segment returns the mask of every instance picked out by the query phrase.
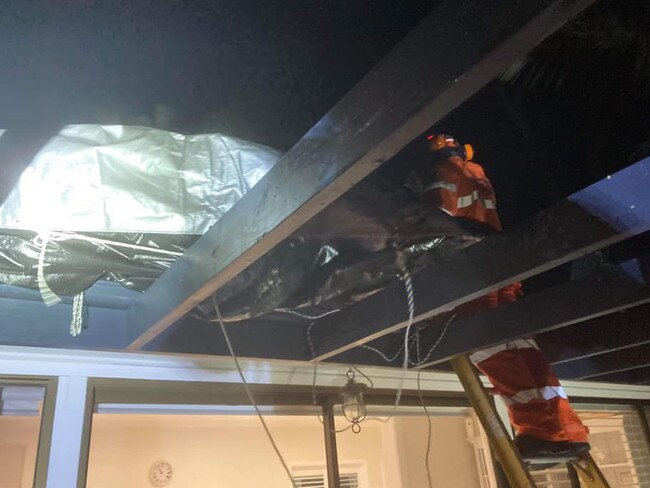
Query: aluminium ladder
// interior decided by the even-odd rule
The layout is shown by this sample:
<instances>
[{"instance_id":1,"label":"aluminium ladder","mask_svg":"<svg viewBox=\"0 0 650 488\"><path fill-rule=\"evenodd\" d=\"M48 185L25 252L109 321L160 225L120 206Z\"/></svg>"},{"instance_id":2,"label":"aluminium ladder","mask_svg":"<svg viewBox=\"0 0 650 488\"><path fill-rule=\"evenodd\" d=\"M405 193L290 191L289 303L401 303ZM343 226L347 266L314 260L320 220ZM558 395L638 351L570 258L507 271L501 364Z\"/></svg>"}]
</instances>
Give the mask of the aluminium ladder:
<instances>
[{"instance_id":1,"label":"aluminium ladder","mask_svg":"<svg viewBox=\"0 0 650 488\"><path fill-rule=\"evenodd\" d=\"M510 437L495 409L494 404L483 386L476 370L467 355L463 354L455 357L451 361L455 371L458 376L475 411L481 422L490 442L512 488L535 488L536 486L525 464ZM572 485L576 486L576 472L578 475L584 488L611 488L590 454L586 452L584 456L573 458L565 458L554 460L545 460L545 462L566 462L572 481Z\"/></svg>"}]
</instances>

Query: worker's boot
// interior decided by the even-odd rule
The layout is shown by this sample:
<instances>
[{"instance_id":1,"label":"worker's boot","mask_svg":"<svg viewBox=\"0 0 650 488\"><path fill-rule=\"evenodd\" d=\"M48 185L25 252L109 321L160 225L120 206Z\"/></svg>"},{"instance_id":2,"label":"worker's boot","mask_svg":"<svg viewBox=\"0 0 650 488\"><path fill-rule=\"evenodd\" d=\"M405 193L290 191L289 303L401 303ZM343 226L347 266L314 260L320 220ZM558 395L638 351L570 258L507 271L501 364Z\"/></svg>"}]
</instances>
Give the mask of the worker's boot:
<instances>
[{"instance_id":1,"label":"worker's boot","mask_svg":"<svg viewBox=\"0 0 650 488\"><path fill-rule=\"evenodd\" d=\"M539 459L551 458L549 459L573 458L580 457L590 450L590 445L586 442L550 441L527 435L516 435L514 442L524 460Z\"/></svg>"}]
</instances>

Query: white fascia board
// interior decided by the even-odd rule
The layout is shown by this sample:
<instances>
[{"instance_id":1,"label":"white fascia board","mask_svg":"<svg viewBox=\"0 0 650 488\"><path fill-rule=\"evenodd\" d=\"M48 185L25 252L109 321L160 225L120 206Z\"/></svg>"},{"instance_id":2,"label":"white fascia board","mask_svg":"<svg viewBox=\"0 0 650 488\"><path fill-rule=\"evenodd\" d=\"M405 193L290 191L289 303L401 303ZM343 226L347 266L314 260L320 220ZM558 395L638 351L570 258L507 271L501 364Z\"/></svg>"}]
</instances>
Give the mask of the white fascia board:
<instances>
[{"instance_id":1,"label":"white fascia board","mask_svg":"<svg viewBox=\"0 0 650 488\"><path fill-rule=\"evenodd\" d=\"M112 352L55 349L14 346L0 346L0 375L69 376L83 375L88 377L147 380L240 383L239 376L230 357L198 355L185 355L150 353ZM242 358L240 362L248 382L256 384L311 385L313 380L314 366L308 362L249 359ZM361 367L364 373L372 378L375 388L396 389L402 381L404 389L417 389L416 380L417 372L413 370L406 372L393 368ZM442 391L462 391L462 387L456 377L451 373L421 372L421 385L423 389ZM347 365L333 364L318 364L317 384L321 386L342 386L346 381Z\"/></svg>"},{"instance_id":2,"label":"white fascia board","mask_svg":"<svg viewBox=\"0 0 650 488\"><path fill-rule=\"evenodd\" d=\"M0 346L0 375L65 376L80 376L102 378L229 383L239 383L240 379L230 357L218 356L71 350L14 346ZM239 359L248 382L258 384L296 385L311 386L313 379L313 364L306 362L251 359ZM562 381L568 396L629 400L650 400L650 386L628 385L587 381ZM373 380L376 389L397 389L401 386L408 390L417 390L417 371L384 367L362 367L362 371ZM463 387L454 373L422 372L420 380L422 390L446 392L463 392ZM318 386L342 386L346 380L347 364L318 364L317 382Z\"/></svg>"}]
</instances>

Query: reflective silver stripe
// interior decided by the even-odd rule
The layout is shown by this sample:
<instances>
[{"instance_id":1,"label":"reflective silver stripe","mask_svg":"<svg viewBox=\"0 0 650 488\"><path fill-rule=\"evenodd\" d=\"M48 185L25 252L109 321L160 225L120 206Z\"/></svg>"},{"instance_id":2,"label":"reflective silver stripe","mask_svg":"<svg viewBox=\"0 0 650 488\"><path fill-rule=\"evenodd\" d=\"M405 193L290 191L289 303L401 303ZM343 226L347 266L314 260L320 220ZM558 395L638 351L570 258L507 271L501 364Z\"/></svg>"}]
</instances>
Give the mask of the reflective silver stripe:
<instances>
[{"instance_id":1,"label":"reflective silver stripe","mask_svg":"<svg viewBox=\"0 0 650 488\"><path fill-rule=\"evenodd\" d=\"M529 402L532 400L550 400L554 398L561 398L566 399L568 398L564 389L562 386L547 386L542 388L525 390L519 392L511 397L503 396L503 400L508 404L524 404Z\"/></svg>"},{"instance_id":2,"label":"reflective silver stripe","mask_svg":"<svg viewBox=\"0 0 650 488\"><path fill-rule=\"evenodd\" d=\"M490 199L479 199L478 191L474 191L469 195L458 197L457 204L457 208L465 208L471 206L476 200L482 203L486 209L495 210L496 206L494 200Z\"/></svg>"},{"instance_id":3,"label":"reflective silver stripe","mask_svg":"<svg viewBox=\"0 0 650 488\"><path fill-rule=\"evenodd\" d=\"M49 307L59 303L63 300L51 290L45 278L44 272L44 268L50 265L45 262L47 247L51 237L48 232L44 234L40 234L36 237L41 240L41 247L37 267L37 285L42 298L45 305Z\"/></svg>"},{"instance_id":4,"label":"reflective silver stripe","mask_svg":"<svg viewBox=\"0 0 650 488\"><path fill-rule=\"evenodd\" d=\"M434 189L440 188L455 192L457 191L457 187L455 184L442 181L437 181L426 187L425 192Z\"/></svg>"},{"instance_id":5,"label":"reflective silver stripe","mask_svg":"<svg viewBox=\"0 0 650 488\"><path fill-rule=\"evenodd\" d=\"M458 197L457 204L457 208L465 208L470 206L476 200L478 200L478 192L473 190L472 194L464 196Z\"/></svg>"},{"instance_id":6,"label":"reflective silver stripe","mask_svg":"<svg viewBox=\"0 0 650 488\"><path fill-rule=\"evenodd\" d=\"M528 348L539 349L535 341L531 339L522 339L511 342L509 342L496 346L495 346L478 351L470 355L470 359L475 365L491 357L499 352L511 349L523 349Z\"/></svg>"},{"instance_id":7,"label":"reflective silver stripe","mask_svg":"<svg viewBox=\"0 0 650 488\"><path fill-rule=\"evenodd\" d=\"M441 206L438 207L438 208L443 211L449 215L453 217L454 216L452 212L448 210Z\"/></svg>"}]
</instances>

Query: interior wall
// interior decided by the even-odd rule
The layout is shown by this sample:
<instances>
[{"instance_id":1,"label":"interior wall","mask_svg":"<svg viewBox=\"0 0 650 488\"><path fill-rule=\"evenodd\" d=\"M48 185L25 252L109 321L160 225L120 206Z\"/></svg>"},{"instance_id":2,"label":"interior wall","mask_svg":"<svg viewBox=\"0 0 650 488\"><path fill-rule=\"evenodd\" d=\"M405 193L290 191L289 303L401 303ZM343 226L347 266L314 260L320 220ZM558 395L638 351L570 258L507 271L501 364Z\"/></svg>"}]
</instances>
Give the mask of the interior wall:
<instances>
[{"instance_id":1,"label":"interior wall","mask_svg":"<svg viewBox=\"0 0 650 488\"><path fill-rule=\"evenodd\" d=\"M0 488L29 488L33 485L40 426L40 416L0 416Z\"/></svg>"},{"instance_id":2,"label":"interior wall","mask_svg":"<svg viewBox=\"0 0 650 488\"><path fill-rule=\"evenodd\" d=\"M288 488L288 481L256 417L236 415L189 415L95 414L93 421L87 487L92 488L112 488L116 486L149 487L148 472L154 463L162 460L171 463L173 474L168 487L258 486ZM426 416L364 421L359 435L347 430L336 435L341 472L353 470L359 474L360 488L428 488L424 460L426 448ZM433 479L435 487L479 486L473 447L468 440L463 416L432 418L431 456ZM322 424L315 416L267 416L268 424L281 452L296 475L323 472L325 459ZM346 421L337 417L337 428L346 427Z\"/></svg>"},{"instance_id":3,"label":"interior wall","mask_svg":"<svg viewBox=\"0 0 650 488\"><path fill-rule=\"evenodd\" d=\"M476 487L480 486L479 478L473 446L468 439L465 416L446 416L444 417L432 417L431 424L430 455L429 459L432 483L437 488ZM398 447L401 463L402 477L404 481L404 486L411 488L428 488L426 466L425 462L428 428L426 416L395 418Z\"/></svg>"},{"instance_id":4,"label":"interior wall","mask_svg":"<svg viewBox=\"0 0 650 488\"><path fill-rule=\"evenodd\" d=\"M139 415L96 414L93 418L87 488L112 488L119 485L134 488L151 486L148 476L151 466L158 461L165 461L171 464L173 472L169 487L259 486L285 488L289 486L287 478L256 418L239 416ZM294 417L291 425L284 417L269 418L269 426L281 451L289 464L300 463L319 465L325 462L322 430L316 417Z\"/></svg>"}]
</instances>

